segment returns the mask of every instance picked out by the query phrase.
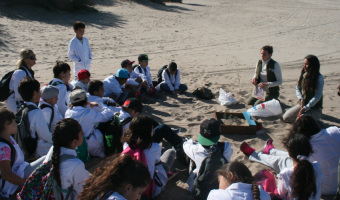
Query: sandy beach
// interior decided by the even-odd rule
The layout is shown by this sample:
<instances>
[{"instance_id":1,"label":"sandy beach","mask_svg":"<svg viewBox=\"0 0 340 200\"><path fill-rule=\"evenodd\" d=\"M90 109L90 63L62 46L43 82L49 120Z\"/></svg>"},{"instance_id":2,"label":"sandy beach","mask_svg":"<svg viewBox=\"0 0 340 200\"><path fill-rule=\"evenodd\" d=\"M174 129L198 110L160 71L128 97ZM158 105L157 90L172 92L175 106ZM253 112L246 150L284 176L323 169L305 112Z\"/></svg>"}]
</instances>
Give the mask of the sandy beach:
<instances>
[{"instance_id":1,"label":"sandy beach","mask_svg":"<svg viewBox=\"0 0 340 200\"><path fill-rule=\"evenodd\" d=\"M283 75L283 83L279 100L283 110L295 105L297 98L295 94L295 87L306 55L314 53L321 61L321 72L325 79L323 111L321 123L325 128L331 126L340 126L340 98L337 94L337 87L340 82L339 62L340 58L340 4L333 0L280 0L276 1L262 0L183 0L183 3L168 3L164 6L145 1L102 0L95 7L99 12L78 11L73 13L62 11L56 13L40 8L28 6L7 6L0 0L0 77L9 71L15 69L20 50L24 48L32 48L37 57L37 64L33 67L36 79L42 84L48 83L53 77L52 68L56 60L67 61L73 68L73 64L67 56L68 45L74 34L71 23L78 20L86 23L85 35L89 40L92 49L93 57L91 68L91 80L102 80L119 69L121 61L125 59L136 61L139 54L144 53L149 54L152 77L156 79L158 69L174 60L181 71L181 81L189 87L188 92L182 95L174 96L167 94L159 94L154 98L149 98L143 101L144 107L143 113L151 116L158 122L182 129L180 136L197 139L200 124L204 119L213 117L214 111L242 112L251 107L244 104L251 92L250 80L255 73L255 66L260 57L260 48L266 44L274 46L273 59L280 64ZM267 139L272 138L276 148L283 150L281 140L288 132L291 125L282 121L282 115L256 119L263 124L265 134L259 135L222 135L220 140L230 142L234 150L232 160L243 161L249 168L253 174L262 169L269 168L257 163L251 163L239 149L240 144L246 139L257 151L261 149ZM194 196L181 187L188 177L188 170L176 162L173 168L182 169L179 175L168 183L165 190L157 199L167 200L194 199ZM220 88L232 93L238 104L229 107L221 106L218 100L218 92ZM191 94L195 89L203 86L211 89L216 96L214 100L202 100ZM333 199L334 196L327 196L322 199ZM5 103L1 102L0 107L6 107ZM170 148L165 143L164 148Z\"/></svg>"}]
</instances>

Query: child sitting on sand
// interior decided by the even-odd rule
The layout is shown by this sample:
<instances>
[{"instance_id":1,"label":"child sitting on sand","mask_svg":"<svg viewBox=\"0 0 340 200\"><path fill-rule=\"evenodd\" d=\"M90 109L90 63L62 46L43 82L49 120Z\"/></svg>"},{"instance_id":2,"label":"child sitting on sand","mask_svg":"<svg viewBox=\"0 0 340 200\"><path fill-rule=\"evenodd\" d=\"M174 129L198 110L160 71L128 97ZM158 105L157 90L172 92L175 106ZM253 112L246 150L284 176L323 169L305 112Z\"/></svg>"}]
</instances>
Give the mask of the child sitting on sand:
<instances>
[{"instance_id":1,"label":"child sitting on sand","mask_svg":"<svg viewBox=\"0 0 340 200\"><path fill-rule=\"evenodd\" d=\"M129 78L126 83L125 86L125 88L129 88L133 93L136 93L142 88L146 90L148 89L148 84L146 80L142 80L141 75L132 70L134 69L133 68L132 65L135 61L131 61L127 59L125 60L123 60L121 64L121 67L128 70L129 72Z\"/></svg>"},{"instance_id":2,"label":"child sitting on sand","mask_svg":"<svg viewBox=\"0 0 340 200\"><path fill-rule=\"evenodd\" d=\"M164 69L161 76L162 76L162 82L158 84L159 85L155 88L158 90L160 89L166 92L169 92L173 94L174 95L178 93L182 93L188 89L186 85L182 84L181 83L181 78L180 71L177 67L177 65L175 62L171 62L168 66L167 69Z\"/></svg>"},{"instance_id":3,"label":"child sitting on sand","mask_svg":"<svg viewBox=\"0 0 340 200\"><path fill-rule=\"evenodd\" d=\"M136 68L135 66L134 72L135 72L141 76L143 80L143 82L146 81L148 85L148 89L146 89L147 93L151 96L155 94L157 91L155 88L156 84L157 86L157 81L152 81L152 75L151 77L150 67L148 66L148 62L149 60L148 55L144 54L140 54L138 57L139 64Z\"/></svg>"},{"instance_id":4,"label":"child sitting on sand","mask_svg":"<svg viewBox=\"0 0 340 200\"><path fill-rule=\"evenodd\" d=\"M119 69L117 72L117 74L114 74L110 76L103 80L104 86L104 91L105 91L104 95L105 97L109 97L115 100L125 91L125 87L124 85L129 77L129 71L126 69Z\"/></svg>"},{"instance_id":5,"label":"child sitting on sand","mask_svg":"<svg viewBox=\"0 0 340 200\"><path fill-rule=\"evenodd\" d=\"M85 69L81 69L83 70L78 71L77 78L79 80L73 80L71 83L75 89L82 89L86 91L87 93L88 91L88 84L90 81L90 77L91 75L89 71Z\"/></svg>"}]
</instances>

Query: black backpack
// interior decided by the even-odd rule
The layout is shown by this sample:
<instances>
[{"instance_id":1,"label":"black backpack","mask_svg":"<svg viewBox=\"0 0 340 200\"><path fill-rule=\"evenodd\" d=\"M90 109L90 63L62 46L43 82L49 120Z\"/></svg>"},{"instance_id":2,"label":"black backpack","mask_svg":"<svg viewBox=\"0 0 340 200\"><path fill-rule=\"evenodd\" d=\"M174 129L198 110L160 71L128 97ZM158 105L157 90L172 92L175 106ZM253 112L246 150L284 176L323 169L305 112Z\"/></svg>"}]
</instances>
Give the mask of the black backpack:
<instances>
[{"instance_id":1,"label":"black backpack","mask_svg":"<svg viewBox=\"0 0 340 200\"><path fill-rule=\"evenodd\" d=\"M202 87L203 88L198 88L192 93L199 97L206 100L210 100L214 98L214 97L213 93L209 89Z\"/></svg>"},{"instance_id":2,"label":"black backpack","mask_svg":"<svg viewBox=\"0 0 340 200\"><path fill-rule=\"evenodd\" d=\"M225 143L223 142L218 142L217 145L215 145L211 146L209 150L208 148L209 155L203 160L197 176L194 181L194 192L196 195L196 200L206 200L210 191L213 189L217 189L219 188L219 184L215 172L224 165L228 163L227 159L223 155Z\"/></svg>"},{"instance_id":3,"label":"black backpack","mask_svg":"<svg viewBox=\"0 0 340 200\"><path fill-rule=\"evenodd\" d=\"M36 133L35 134L36 137L34 138L31 137L30 126L28 115L28 111L29 112L33 110L38 109L35 105L30 105L22 104L18 111L16 115L17 131L17 132L14 136L14 138L23 152L26 160L30 159L36 156L34 154L35 152L37 147L37 143L38 137Z\"/></svg>"},{"instance_id":4,"label":"black backpack","mask_svg":"<svg viewBox=\"0 0 340 200\"><path fill-rule=\"evenodd\" d=\"M17 70L13 70L5 74L2 78L0 82L0 101L4 101L7 100L10 95L14 93L14 91L10 91L9 86L13 73ZM24 69L22 68L18 68L26 72L27 77L28 76L28 72Z\"/></svg>"},{"instance_id":5,"label":"black backpack","mask_svg":"<svg viewBox=\"0 0 340 200\"><path fill-rule=\"evenodd\" d=\"M158 80L158 84L162 82L163 81L162 78L162 74L164 70L166 70L166 74L167 72L169 79L170 77L170 71L166 68L168 68L168 65L164 65L163 67L158 70L158 75L157 73ZM178 69L175 74L175 79L177 76Z\"/></svg>"},{"instance_id":6,"label":"black backpack","mask_svg":"<svg viewBox=\"0 0 340 200\"><path fill-rule=\"evenodd\" d=\"M45 108L49 108L53 111L52 112L49 124L49 129L51 129L51 125L54 118L54 108L51 106L46 104L42 104L39 108L42 110Z\"/></svg>"},{"instance_id":7,"label":"black backpack","mask_svg":"<svg viewBox=\"0 0 340 200\"><path fill-rule=\"evenodd\" d=\"M108 156L112 154L119 153L123 151L123 146L120 140L120 139L122 135L122 127L128 123L131 122L132 118L130 117L124 119L121 123L119 117L116 115L114 115L113 119L107 122L103 123L99 123L96 129L100 130L103 135L104 141L105 155Z\"/></svg>"},{"instance_id":8,"label":"black backpack","mask_svg":"<svg viewBox=\"0 0 340 200\"><path fill-rule=\"evenodd\" d=\"M10 146L11 152L11 158L10 163L11 169L13 165L15 160L16 155L16 151L14 146L8 141L2 138L0 138L0 142L6 143L6 144ZM5 180L1 178L3 177L2 176L0 173L0 179L2 179L2 182L0 190L1 192L2 190L3 189L5 184Z\"/></svg>"}]
</instances>

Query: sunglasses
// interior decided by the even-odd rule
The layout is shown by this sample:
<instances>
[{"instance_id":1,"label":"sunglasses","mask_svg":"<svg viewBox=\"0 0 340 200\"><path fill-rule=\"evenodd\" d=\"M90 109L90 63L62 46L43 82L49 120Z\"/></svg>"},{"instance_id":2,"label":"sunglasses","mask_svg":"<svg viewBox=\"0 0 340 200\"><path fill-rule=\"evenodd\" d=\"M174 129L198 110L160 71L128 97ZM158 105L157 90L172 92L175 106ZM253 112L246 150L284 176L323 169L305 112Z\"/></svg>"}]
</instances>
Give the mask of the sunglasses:
<instances>
[{"instance_id":1,"label":"sunglasses","mask_svg":"<svg viewBox=\"0 0 340 200\"><path fill-rule=\"evenodd\" d=\"M31 55L33 56L27 57L31 60L36 60L36 55Z\"/></svg>"}]
</instances>

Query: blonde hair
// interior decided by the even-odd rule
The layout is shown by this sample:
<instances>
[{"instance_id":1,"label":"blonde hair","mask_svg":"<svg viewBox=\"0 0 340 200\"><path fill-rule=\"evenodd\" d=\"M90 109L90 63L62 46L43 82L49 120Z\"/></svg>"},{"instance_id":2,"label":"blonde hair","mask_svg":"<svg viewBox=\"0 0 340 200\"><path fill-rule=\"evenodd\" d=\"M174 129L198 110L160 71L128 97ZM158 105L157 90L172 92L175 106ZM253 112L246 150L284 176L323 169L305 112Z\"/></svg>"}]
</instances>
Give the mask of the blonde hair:
<instances>
[{"instance_id":1,"label":"blonde hair","mask_svg":"<svg viewBox=\"0 0 340 200\"><path fill-rule=\"evenodd\" d=\"M23 66L26 65L24 61L24 59L29 58L29 54L34 52L30 49L22 49L20 52L20 58L17 62L17 69L18 69Z\"/></svg>"}]
</instances>

